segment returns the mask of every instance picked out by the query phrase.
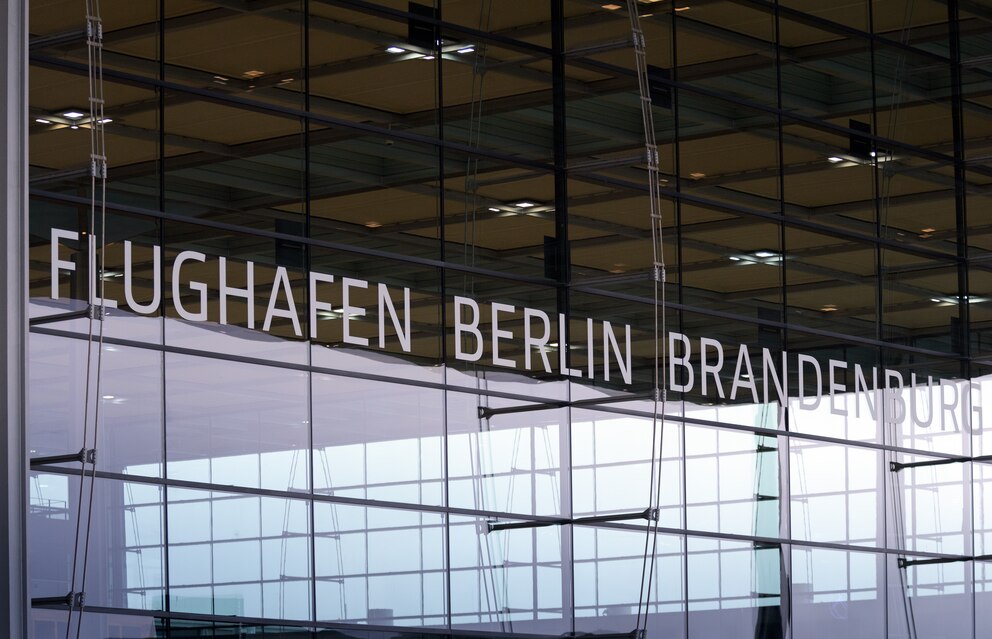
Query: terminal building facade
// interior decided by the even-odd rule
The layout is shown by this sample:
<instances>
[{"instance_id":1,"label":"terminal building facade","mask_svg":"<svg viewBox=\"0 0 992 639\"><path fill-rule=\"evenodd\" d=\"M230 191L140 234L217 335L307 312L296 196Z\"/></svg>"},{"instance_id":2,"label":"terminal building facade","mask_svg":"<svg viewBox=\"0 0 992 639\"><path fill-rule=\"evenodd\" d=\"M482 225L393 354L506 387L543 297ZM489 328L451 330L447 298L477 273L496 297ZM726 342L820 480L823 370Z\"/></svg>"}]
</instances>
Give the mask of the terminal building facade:
<instances>
[{"instance_id":1,"label":"terminal building facade","mask_svg":"<svg viewBox=\"0 0 992 639\"><path fill-rule=\"evenodd\" d=\"M8 123L8 253L27 284L8 290L8 395L24 386L23 430L8 426L10 555L27 557L21 577L12 563L10 617L23 601L26 637L111 639L211 637L587 637L775 639L981 637L992 627L992 281L992 5L982 0L624 0L134 0L32 0L8 3L10 30L26 24L26 41L7 45L8 103L23 121ZM26 184L10 186L19 135L27 138ZM19 64L27 68L27 98L8 73ZM11 374L21 334L25 374Z\"/></svg>"}]
</instances>

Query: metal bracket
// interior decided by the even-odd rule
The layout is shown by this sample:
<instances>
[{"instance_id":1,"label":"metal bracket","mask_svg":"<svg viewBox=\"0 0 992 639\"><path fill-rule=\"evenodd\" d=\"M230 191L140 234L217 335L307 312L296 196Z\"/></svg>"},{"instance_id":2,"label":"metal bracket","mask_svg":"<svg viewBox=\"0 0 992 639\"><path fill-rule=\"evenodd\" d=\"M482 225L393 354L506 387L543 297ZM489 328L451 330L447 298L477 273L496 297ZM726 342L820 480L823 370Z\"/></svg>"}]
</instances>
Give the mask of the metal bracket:
<instances>
[{"instance_id":1,"label":"metal bracket","mask_svg":"<svg viewBox=\"0 0 992 639\"><path fill-rule=\"evenodd\" d=\"M89 449L83 448L78 453L72 454L56 455L33 458L29 461L31 467L54 464L69 463L76 462L86 464L95 464L96 460L96 449Z\"/></svg>"},{"instance_id":2,"label":"metal bracket","mask_svg":"<svg viewBox=\"0 0 992 639\"><path fill-rule=\"evenodd\" d=\"M71 592L63 596L34 598L31 599L31 606L65 606L71 609L82 609L84 602L84 593L80 592Z\"/></svg>"}]
</instances>

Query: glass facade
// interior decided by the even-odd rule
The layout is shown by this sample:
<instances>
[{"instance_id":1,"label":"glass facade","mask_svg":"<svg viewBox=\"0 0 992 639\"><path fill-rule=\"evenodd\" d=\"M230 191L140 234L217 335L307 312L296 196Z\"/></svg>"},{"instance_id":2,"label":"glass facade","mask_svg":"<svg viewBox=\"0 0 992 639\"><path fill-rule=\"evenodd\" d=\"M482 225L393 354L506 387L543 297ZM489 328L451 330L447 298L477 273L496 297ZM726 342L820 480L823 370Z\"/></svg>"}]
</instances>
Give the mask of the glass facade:
<instances>
[{"instance_id":1,"label":"glass facade","mask_svg":"<svg viewBox=\"0 0 992 639\"><path fill-rule=\"evenodd\" d=\"M33 637L190 637L609 636L756 639L979 637L992 633L992 435L992 245L988 213L992 138L992 6L983 0L713 0L604 2L597 0L238 0L30 0L29 362L27 440L29 451L28 561Z\"/></svg>"}]
</instances>

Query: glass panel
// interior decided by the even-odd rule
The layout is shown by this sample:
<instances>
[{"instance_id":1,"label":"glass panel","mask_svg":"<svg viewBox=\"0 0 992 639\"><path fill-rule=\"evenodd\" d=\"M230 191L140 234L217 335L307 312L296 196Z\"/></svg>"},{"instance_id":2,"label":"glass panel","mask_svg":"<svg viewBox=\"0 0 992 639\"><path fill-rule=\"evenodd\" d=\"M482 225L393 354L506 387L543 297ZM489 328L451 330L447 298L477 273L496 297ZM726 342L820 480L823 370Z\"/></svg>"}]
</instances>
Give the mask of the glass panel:
<instances>
[{"instance_id":1,"label":"glass panel","mask_svg":"<svg viewBox=\"0 0 992 639\"><path fill-rule=\"evenodd\" d=\"M792 550L792 615L794 636L818 639L840 636L863 638L885 636L885 605L883 592L885 576L885 556L871 553L794 546Z\"/></svg>"},{"instance_id":2,"label":"glass panel","mask_svg":"<svg viewBox=\"0 0 992 639\"><path fill-rule=\"evenodd\" d=\"M443 477L444 400L441 390L319 374L312 377L313 406L314 491L328 495L396 502L441 505L444 500Z\"/></svg>"},{"instance_id":3,"label":"glass panel","mask_svg":"<svg viewBox=\"0 0 992 639\"><path fill-rule=\"evenodd\" d=\"M108 344L104 344L102 355L95 344L79 339L32 334L29 340L28 448L31 458L78 453L81 448L97 448L96 467L102 471L159 477L162 473L163 449L162 425L163 419L162 354L158 351ZM78 461L70 465L78 469Z\"/></svg>"},{"instance_id":4,"label":"glass panel","mask_svg":"<svg viewBox=\"0 0 992 639\"><path fill-rule=\"evenodd\" d=\"M777 213L781 211L779 174L780 170L779 125L777 118L767 113L746 106L683 90L679 93L680 185L683 193L729 207Z\"/></svg>"},{"instance_id":5,"label":"glass panel","mask_svg":"<svg viewBox=\"0 0 992 639\"><path fill-rule=\"evenodd\" d=\"M791 527L792 539L871 546L883 546L885 537L883 514L885 475L888 471L884 465L881 451L864 448L790 438ZM793 583L796 588L803 583L795 567L797 559L794 553ZM813 549L814 559L819 557Z\"/></svg>"},{"instance_id":6,"label":"glass panel","mask_svg":"<svg viewBox=\"0 0 992 639\"><path fill-rule=\"evenodd\" d=\"M682 428L678 423L657 421L644 417L587 410L571 409L572 507L576 517L637 513L655 505L651 499L657 499L660 526L679 529L683 523ZM641 520L634 519L627 524L644 525ZM657 486L652 490L652 478Z\"/></svg>"},{"instance_id":7,"label":"glass panel","mask_svg":"<svg viewBox=\"0 0 992 639\"><path fill-rule=\"evenodd\" d=\"M701 639L717 636L738 639L757 637L773 639L783 637L781 549L778 545L772 545L688 537L687 569L688 579L689 637Z\"/></svg>"},{"instance_id":8,"label":"glass panel","mask_svg":"<svg viewBox=\"0 0 992 639\"><path fill-rule=\"evenodd\" d=\"M301 500L183 489L169 489L169 581L171 610L205 614L294 619L311 619L311 561L309 537L311 533L309 506Z\"/></svg>"},{"instance_id":9,"label":"glass panel","mask_svg":"<svg viewBox=\"0 0 992 639\"><path fill-rule=\"evenodd\" d=\"M446 612L445 577L446 559L443 515L412 510L395 510L322 502L315 504L315 531L317 620L378 625L414 626L443 624Z\"/></svg>"},{"instance_id":10,"label":"glass panel","mask_svg":"<svg viewBox=\"0 0 992 639\"><path fill-rule=\"evenodd\" d=\"M452 627L500 633L562 634L571 626L571 608L568 604L570 588L567 569L561 563L568 560L565 549L570 530L565 526L499 529L498 525L519 523L512 520L489 520L454 515L449 522L451 557L450 576Z\"/></svg>"},{"instance_id":11,"label":"glass panel","mask_svg":"<svg viewBox=\"0 0 992 639\"><path fill-rule=\"evenodd\" d=\"M567 410L547 408L480 395L447 392L449 498L452 506L501 513L552 516L568 516L570 508L567 478L561 472L563 447L567 446L563 427L567 422Z\"/></svg>"},{"instance_id":12,"label":"glass panel","mask_svg":"<svg viewBox=\"0 0 992 639\"><path fill-rule=\"evenodd\" d=\"M757 435L751 433L685 426L687 529L764 537L778 537L780 504L778 460L779 438Z\"/></svg>"},{"instance_id":13,"label":"glass panel","mask_svg":"<svg viewBox=\"0 0 992 639\"><path fill-rule=\"evenodd\" d=\"M928 563L930 557L887 555L888 603L888 638L911 636L950 636L971 637L976 620L972 588L973 569L978 565L964 561L954 561L946 563Z\"/></svg>"},{"instance_id":14,"label":"glass panel","mask_svg":"<svg viewBox=\"0 0 992 639\"><path fill-rule=\"evenodd\" d=\"M259 365L174 354L166 355L167 476L174 479L280 490L307 490L309 483L309 446L310 422L308 377L306 373Z\"/></svg>"},{"instance_id":15,"label":"glass panel","mask_svg":"<svg viewBox=\"0 0 992 639\"><path fill-rule=\"evenodd\" d=\"M28 536L29 544L27 558L30 576L30 592L33 597L59 597L80 589L85 571L86 601L92 607L162 610L164 606L164 574L162 489L157 486L96 478L94 485L88 478L81 488L78 476L32 472L29 478ZM82 522L80 536L75 535L77 520Z\"/></svg>"},{"instance_id":16,"label":"glass panel","mask_svg":"<svg viewBox=\"0 0 992 639\"><path fill-rule=\"evenodd\" d=\"M109 639L167 639L167 620L162 618L116 614L106 614L83 611L74 615L69 625L67 612L63 610L33 608L30 613L31 636L37 639L56 639L65 636L67 632L74 633L78 630L81 637L99 637Z\"/></svg>"},{"instance_id":17,"label":"glass panel","mask_svg":"<svg viewBox=\"0 0 992 639\"><path fill-rule=\"evenodd\" d=\"M169 18L165 24L165 79L170 82L213 91L223 95L299 107L303 106L303 2L298 0L282 4L277 12L254 7L244 11L228 10L201 10L211 5L183 6L174 1L168 3Z\"/></svg>"},{"instance_id":18,"label":"glass panel","mask_svg":"<svg viewBox=\"0 0 992 639\"><path fill-rule=\"evenodd\" d=\"M626 633L637 625L637 614L650 614L647 624L648 637L682 636L685 629L685 612L683 579L685 559L683 538L677 536L611 528L576 526L573 530L575 584L576 630L595 634ZM639 592L641 570L647 574L653 564L643 554L646 534L651 538L651 547L655 553L652 577L646 600Z\"/></svg>"},{"instance_id":19,"label":"glass panel","mask_svg":"<svg viewBox=\"0 0 992 639\"><path fill-rule=\"evenodd\" d=\"M968 494L972 471L971 464L965 462L914 455L895 453L889 467L890 498L887 502L889 513L888 525L890 546L911 551L956 555L972 555L971 527L972 504Z\"/></svg>"}]
</instances>

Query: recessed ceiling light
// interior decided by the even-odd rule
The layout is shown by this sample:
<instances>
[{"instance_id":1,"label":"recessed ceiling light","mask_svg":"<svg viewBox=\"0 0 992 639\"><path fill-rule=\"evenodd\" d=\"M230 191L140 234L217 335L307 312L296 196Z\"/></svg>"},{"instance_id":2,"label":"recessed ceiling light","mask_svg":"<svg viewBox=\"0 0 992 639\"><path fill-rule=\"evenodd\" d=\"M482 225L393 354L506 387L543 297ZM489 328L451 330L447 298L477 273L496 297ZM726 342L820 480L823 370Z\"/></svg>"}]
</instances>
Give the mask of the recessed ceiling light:
<instances>
[{"instance_id":1,"label":"recessed ceiling light","mask_svg":"<svg viewBox=\"0 0 992 639\"><path fill-rule=\"evenodd\" d=\"M689 177L693 179L700 179L706 177L706 174L701 172L693 172L689 174Z\"/></svg>"},{"instance_id":2,"label":"recessed ceiling light","mask_svg":"<svg viewBox=\"0 0 992 639\"><path fill-rule=\"evenodd\" d=\"M474 46L468 46L457 50L456 52L460 54L466 54L473 53L475 50Z\"/></svg>"},{"instance_id":3,"label":"recessed ceiling light","mask_svg":"<svg viewBox=\"0 0 992 639\"><path fill-rule=\"evenodd\" d=\"M528 200L523 200L516 202L512 205L517 208L532 208L538 205L536 202Z\"/></svg>"},{"instance_id":4,"label":"recessed ceiling light","mask_svg":"<svg viewBox=\"0 0 992 639\"><path fill-rule=\"evenodd\" d=\"M689 10L692 7L687 6L683 6L681 7L677 7L674 9L676 12L680 12Z\"/></svg>"},{"instance_id":5,"label":"recessed ceiling light","mask_svg":"<svg viewBox=\"0 0 992 639\"><path fill-rule=\"evenodd\" d=\"M97 121L101 124L105 124L113 122L114 121L110 118L104 118Z\"/></svg>"},{"instance_id":6,"label":"recessed ceiling light","mask_svg":"<svg viewBox=\"0 0 992 639\"><path fill-rule=\"evenodd\" d=\"M838 310L838 306L835 304L825 304L819 309L823 312L833 312Z\"/></svg>"},{"instance_id":7,"label":"recessed ceiling light","mask_svg":"<svg viewBox=\"0 0 992 639\"><path fill-rule=\"evenodd\" d=\"M777 257L778 253L773 251L767 250L758 250L751 253L756 257L765 259L768 258Z\"/></svg>"},{"instance_id":8,"label":"recessed ceiling light","mask_svg":"<svg viewBox=\"0 0 992 639\"><path fill-rule=\"evenodd\" d=\"M832 163L839 163L843 161L844 161L843 158L836 156L832 156L827 158L828 161Z\"/></svg>"},{"instance_id":9,"label":"recessed ceiling light","mask_svg":"<svg viewBox=\"0 0 992 639\"><path fill-rule=\"evenodd\" d=\"M488 207L488 211L491 212L500 212L500 209L496 207Z\"/></svg>"},{"instance_id":10,"label":"recessed ceiling light","mask_svg":"<svg viewBox=\"0 0 992 639\"><path fill-rule=\"evenodd\" d=\"M106 400L110 400L115 399L115 396L111 395L104 395L103 394L102 399Z\"/></svg>"},{"instance_id":11,"label":"recessed ceiling light","mask_svg":"<svg viewBox=\"0 0 992 639\"><path fill-rule=\"evenodd\" d=\"M921 229L921 233L932 233L936 231L936 229L935 228L927 227L929 228L925 228Z\"/></svg>"},{"instance_id":12,"label":"recessed ceiling light","mask_svg":"<svg viewBox=\"0 0 992 639\"><path fill-rule=\"evenodd\" d=\"M730 255L729 260L734 261L741 261L741 258L737 256L731 256Z\"/></svg>"},{"instance_id":13,"label":"recessed ceiling light","mask_svg":"<svg viewBox=\"0 0 992 639\"><path fill-rule=\"evenodd\" d=\"M73 120L79 119L84 117L85 113L77 110L68 110L60 114L64 117Z\"/></svg>"},{"instance_id":14,"label":"recessed ceiling light","mask_svg":"<svg viewBox=\"0 0 992 639\"><path fill-rule=\"evenodd\" d=\"M375 221L369 221L364 224L365 227L372 229L381 227L383 225L379 222Z\"/></svg>"},{"instance_id":15,"label":"recessed ceiling light","mask_svg":"<svg viewBox=\"0 0 992 639\"><path fill-rule=\"evenodd\" d=\"M35 121L36 123L45 124L52 124L52 121L42 118L36 118Z\"/></svg>"},{"instance_id":16,"label":"recessed ceiling light","mask_svg":"<svg viewBox=\"0 0 992 639\"><path fill-rule=\"evenodd\" d=\"M394 54L398 54L406 52L406 50L400 47L396 46L392 46L385 48L386 52Z\"/></svg>"},{"instance_id":17,"label":"recessed ceiling light","mask_svg":"<svg viewBox=\"0 0 992 639\"><path fill-rule=\"evenodd\" d=\"M929 301L936 303L940 303L943 301L937 298L931 298L931 300Z\"/></svg>"},{"instance_id":18,"label":"recessed ceiling light","mask_svg":"<svg viewBox=\"0 0 992 639\"><path fill-rule=\"evenodd\" d=\"M264 75L264 71L258 70L250 70L246 71L242 74L245 78L254 79L260 77Z\"/></svg>"},{"instance_id":19,"label":"recessed ceiling light","mask_svg":"<svg viewBox=\"0 0 992 639\"><path fill-rule=\"evenodd\" d=\"M609 4L605 4L601 5L603 9L609 10L612 11L621 9L621 5L611 3Z\"/></svg>"},{"instance_id":20,"label":"recessed ceiling light","mask_svg":"<svg viewBox=\"0 0 992 639\"><path fill-rule=\"evenodd\" d=\"M420 59L427 60L431 60L435 59L435 56L433 55L425 55Z\"/></svg>"}]
</instances>

